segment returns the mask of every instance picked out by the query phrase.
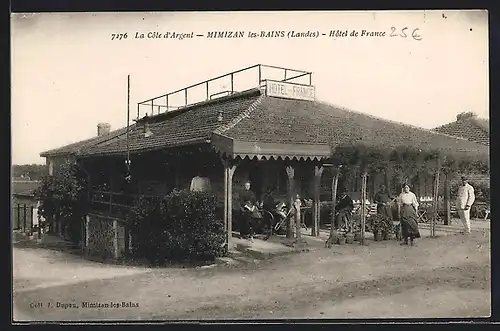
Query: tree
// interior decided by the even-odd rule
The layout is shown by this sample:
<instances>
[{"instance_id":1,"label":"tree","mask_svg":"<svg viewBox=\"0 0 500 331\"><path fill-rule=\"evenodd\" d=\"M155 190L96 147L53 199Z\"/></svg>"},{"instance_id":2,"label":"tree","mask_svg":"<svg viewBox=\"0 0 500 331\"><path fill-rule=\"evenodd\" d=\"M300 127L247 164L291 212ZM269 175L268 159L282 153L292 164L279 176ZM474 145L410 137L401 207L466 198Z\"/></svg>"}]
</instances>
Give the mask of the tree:
<instances>
[{"instance_id":1,"label":"tree","mask_svg":"<svg viewBox=\"0 0 500 331\"><path fill-rule=\"evenodd\" d=\"M456 117L458 122L459 121L469 119L473 119L477 117L477 114L473 113L475 112L467 111L469 112L465 112L459 113Z\"/></svg>"},{"instance_id":2,"label":"tree","mask_svg":"<svg viewBox=\"0 0 500 331\"><path fill-rule=\"evenodd\" d=\"M87 205L87 188L86 177L82 170L78 165L72 164L64 164L61 168L54 176L47 175L42 178L40 187L35 191L35 195L41 202L39 209L39 213L47 220L49 220L49 226L52 226L50 220L55 220L55 222L60 224L64 227L68 227L70 240L76 242L81 239L81 224Z\"/></svg>"},{"instance_id":3,"label":"tree","mask_svg":"<svg viewBox=\"0 0 500 331\"><path fill-rule=\"evenodd\" d=\"M23 165L13 165L12 170L12 176L15 177L28 176L30 180L40 180L44 175L48 174L48 168L46 165L34 164L25 164Z\"/></svg>"}]
</instances>

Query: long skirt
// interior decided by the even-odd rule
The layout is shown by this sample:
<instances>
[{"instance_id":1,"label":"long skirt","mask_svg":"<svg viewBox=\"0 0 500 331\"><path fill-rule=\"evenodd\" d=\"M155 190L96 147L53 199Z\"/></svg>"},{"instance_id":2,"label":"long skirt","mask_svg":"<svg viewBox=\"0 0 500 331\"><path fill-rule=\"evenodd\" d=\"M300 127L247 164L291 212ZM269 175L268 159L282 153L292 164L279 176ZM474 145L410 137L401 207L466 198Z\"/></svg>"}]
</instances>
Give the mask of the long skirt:
<instances>
[{"instance_id":1,"label":"long skirt","mask_svg":"<svg viewBox=\"0 0 500 331\"><path fill-rule=\"evenodd\" d=\"M403 238L420 238L420 235L418 227L417 216L415 209L410 205L403 205L401 211L401 226L402 234Z\"/></svg>"},{"instance_id":2,"label":"long skirt","mask_svg":"<svg viewBox=\"0 0 500 331\"><path fill-rule=\"evenodd\" d=\"M381 215L386 219L389 221L391 221L393 220L393 216L392 207L390 204L382 205L384 204L378 204L377 207L377 213Z\"/></svg>"},{"instance_id":3,"label":"long skirt","mask_svg":"<svg viewBox=\"0 0 500 331\"><path fill-rule=\"evenodd\" d=\"M350 215L351 211L347 209L343 209L338 212L335 218L335 228L338 229L342 228L349 220Z\"/></svg>"},{"instance_id":4,"label":"long skirt","mask_svg":"<svg viewBox=\"0 0 500 331\"><path fill-rule=\"evenodd\" d=\"M254 216L251 212L245 211L244 210L241 214L240 222L240 236L243 238L249 237L254 235L258 227L260 219Z\"/></svg>"}]
</instances>

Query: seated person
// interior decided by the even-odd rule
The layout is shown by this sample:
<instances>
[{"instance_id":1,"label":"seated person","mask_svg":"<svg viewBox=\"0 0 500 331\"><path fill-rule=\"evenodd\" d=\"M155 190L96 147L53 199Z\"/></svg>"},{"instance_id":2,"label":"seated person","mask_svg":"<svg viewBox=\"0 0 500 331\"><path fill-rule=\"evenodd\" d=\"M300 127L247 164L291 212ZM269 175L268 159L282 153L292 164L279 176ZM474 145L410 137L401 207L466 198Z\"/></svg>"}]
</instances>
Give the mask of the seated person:
<instances>
[{"instance_id":1,"label":"seated person","mask_svg":"<svg viewBox=\"0 0 500 331\"><path fill-rule=\"evenodd\" d=\"M277 203L273 195L274 191L275 190L270 190L264 195L263 202L263 209L266 210L271 211L275 209Z\"/></svg>"},{"instance_id":2,"label":"seated person","mask_svg":"<svg viewBox=\"0 0 500 331\"><path fill-rule=\"evenodd\" d=\"M354 208L354 204L352 200L348 195L346 190L342 190L340 196L339 200L338 200L335 208L336 212L335 219L335 223L334 225L336 229L340 229L348 222L352 212Z\"/></svg>"}]
</instances>

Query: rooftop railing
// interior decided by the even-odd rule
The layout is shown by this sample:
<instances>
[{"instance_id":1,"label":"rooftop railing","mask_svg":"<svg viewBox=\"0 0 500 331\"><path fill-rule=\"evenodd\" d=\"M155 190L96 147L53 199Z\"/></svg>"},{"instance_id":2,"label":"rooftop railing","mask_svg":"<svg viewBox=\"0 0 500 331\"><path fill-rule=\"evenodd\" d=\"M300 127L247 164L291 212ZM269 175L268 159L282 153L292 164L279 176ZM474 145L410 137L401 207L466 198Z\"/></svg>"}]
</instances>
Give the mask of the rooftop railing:
<instances>
[{"instance_id":1,"label":"rooftop railing","mask_svg":"<svg viewBox=\"0 0 500 331\"><path fill-rule=\"evenodd\" d=\"M137 103L137 120L145 115L151 116L185 107L194 104L233 94L261 86L262 83L271 80L283 82L291 82L300 83L303 85L312 85L312 72L281 67L259 64L238 70L188 86L184 88L162 95ZM219 86L215 83L219 81ZM243 79L246 74L246 80Z\"/></svg>"}]
</instances>

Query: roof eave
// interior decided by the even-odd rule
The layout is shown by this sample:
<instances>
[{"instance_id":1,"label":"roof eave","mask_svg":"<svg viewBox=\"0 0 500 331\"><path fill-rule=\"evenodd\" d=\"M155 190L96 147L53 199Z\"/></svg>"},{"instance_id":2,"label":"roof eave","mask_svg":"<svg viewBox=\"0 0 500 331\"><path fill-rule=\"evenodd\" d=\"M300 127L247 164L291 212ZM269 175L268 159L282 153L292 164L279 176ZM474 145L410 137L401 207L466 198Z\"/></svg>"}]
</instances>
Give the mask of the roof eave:
<instances>
[{"instance_id":1,"label":"roof eave","mask_svg":"<svg viewBox=\"0 0 500 331\"><path fill-rule=\"evenodd\" d=\"M143 153L161 150L194 145L200 144L204 144L209 143L209 137L205 137L207 138L193 139L193 140L166 146L161 146L148 148L144 148L132 150L128 151L131 155L135 155ZM105 152L94 152L96 153L90 152L79 154L79 158L105 157L108 156L127 156L127 150L119 150L121 151Z\"/></svg>"}]
</instances>

